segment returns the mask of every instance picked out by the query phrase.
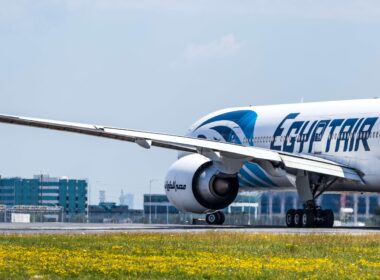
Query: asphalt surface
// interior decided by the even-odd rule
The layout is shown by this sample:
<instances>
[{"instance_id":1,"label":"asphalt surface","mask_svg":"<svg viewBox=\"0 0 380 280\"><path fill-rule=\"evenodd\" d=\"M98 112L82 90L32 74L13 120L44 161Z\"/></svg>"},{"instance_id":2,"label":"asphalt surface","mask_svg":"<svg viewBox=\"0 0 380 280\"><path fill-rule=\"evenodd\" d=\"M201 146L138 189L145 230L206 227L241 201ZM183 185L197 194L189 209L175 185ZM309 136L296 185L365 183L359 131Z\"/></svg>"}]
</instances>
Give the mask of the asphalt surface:
<instances>
[{"instance_id":1,"label":"asphalt surface","mask_svg":"<svg viewBox=\"0 0 380 280\"><path fill-rule=\"evenodd\" d=\"M296 228L278 227L256 226L231 226L227 225L221 226L197 225L174 225L120 224L86 224L64 223L33 223L29 224L13 223L0 223L0 234L82 234L101 233L124 232L151 232L174 233L180 233L191 232L193 233L209 231L222 232L235 232L258 233L285 234L349 234L353 235L374 234L380 234L380 228L358 227L345 227L323 228Z\"/></svg>"}]
</instances>

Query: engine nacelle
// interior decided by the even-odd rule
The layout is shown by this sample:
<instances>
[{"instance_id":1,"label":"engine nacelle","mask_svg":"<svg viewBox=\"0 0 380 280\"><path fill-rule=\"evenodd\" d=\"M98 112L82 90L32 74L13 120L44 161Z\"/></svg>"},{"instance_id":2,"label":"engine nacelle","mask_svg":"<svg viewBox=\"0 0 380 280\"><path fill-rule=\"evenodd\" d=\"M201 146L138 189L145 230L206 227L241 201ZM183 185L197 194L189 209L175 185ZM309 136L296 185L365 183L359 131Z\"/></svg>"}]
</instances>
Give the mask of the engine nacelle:
<instances>
[{"instance_id":1,"label":"engine nacelle","mask_svg":"<svg viewBox=\"0 0 380 280\"><path fill-rule=\"evenodd\" d=\"M190 154L179 159L171 166L166 177L165 184L166 194L170 202L182 211L196 213L205 213L210 212L228 207L235 199L238 193L239 185L237 174L233 175L229 175L219 172L210 159L198 154Z\"/></svg>"}]
</instances>

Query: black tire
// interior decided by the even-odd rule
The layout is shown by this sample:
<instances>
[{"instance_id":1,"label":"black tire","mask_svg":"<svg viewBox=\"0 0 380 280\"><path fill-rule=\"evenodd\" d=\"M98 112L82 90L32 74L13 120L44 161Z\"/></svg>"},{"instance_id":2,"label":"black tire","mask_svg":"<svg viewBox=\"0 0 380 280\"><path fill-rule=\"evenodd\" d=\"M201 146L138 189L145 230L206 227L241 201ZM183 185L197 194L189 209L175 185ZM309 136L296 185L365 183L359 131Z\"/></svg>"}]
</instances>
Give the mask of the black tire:
<instances>
[{"instance_id":1,"label":"black tire","mask_svg":"<svg viewBox=\"0 0 380 280\"><path fill-rule=\"evenodd\" d=\"M303 213L304 211L300 209L299 209L295 211L294 219L295 227L302 227L302 219Z\"/></svg>"},{"instance_id":2,"label":"black tire","mask_svg":"<svg viewBox=\"0 0 380 280\"><path fill-rule=\"evenodd\" d=\"M330 228L332 228L334 223L334 215L332 210L330 209L325 209L327 210L323 210L323 216L324 218L323 227Z\"/></svg>"},{"instance_id":3,"label":"black tire","mask_svg":"<svg viewBox=\"0 0 380 280\"><path fill-rule=\"evenodd\" d=\"M315 227L323 227L324 223L323 212L323 210L319 209L318 208L315 212Z\"/></svg>"},{"instance_id":4,"label":"black tire","mask_svg":"<svg viewBox=\"0 0 380 280\"><path fill-rule=\"evenodd\" d=\"M217 213L209 213L211 214L206 214L206 220L207 224L211 225L215 225L218 219L218 217Z\"/></svg>"},{"instance_id":5,"label":"black tire","mask_svg":"<svg viewBox=\"0 0 380 280\"><path fill-rule=\"evenodd\" d=\"M217 224L219 225L223 225L225 221L225 214L223 212L219 211L220 212L216 212L217 216L218 216L217 219Z\"/></svg>"},{"instance_id":6,"label":"black tire","mask_svg":"<svg viewBox=\"0 0 380 280\"><path fill-rule=\"evenodd\" d=\"M314 227L315 225L315 219L313 211L307 210L306 209L303 213L302 218L302 227Z\"/></svg>"},{"instance_id":7,"label":"black tire","mask_svg":"<svg viewBox=\"0 0 380 280\"><path fill-rule=\"evenodd\" d=\"M294 209L289 209L286 214L286 223L287 227L294 227L295 225L294 221L294 217L296 210Z\"/></svg>"},{"instance_id":8,"label":"black tire","mask_svg":"<svg viewBox=\"0 0 380 280\"><path fill-rule=\"evenodd\" d=\"M206 222L211 225L222 225L225 221L225 216L223 212L219 211L212 213L206 215Z\"/></svg>"}]
</instances>

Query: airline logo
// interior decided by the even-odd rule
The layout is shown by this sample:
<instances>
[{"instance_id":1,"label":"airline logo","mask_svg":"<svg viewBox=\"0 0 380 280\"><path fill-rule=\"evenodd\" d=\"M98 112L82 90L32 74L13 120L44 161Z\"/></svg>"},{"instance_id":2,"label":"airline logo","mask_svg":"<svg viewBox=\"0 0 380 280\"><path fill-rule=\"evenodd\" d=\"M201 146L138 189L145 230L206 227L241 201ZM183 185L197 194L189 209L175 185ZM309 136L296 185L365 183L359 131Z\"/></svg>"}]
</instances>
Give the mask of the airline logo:
<instances>
[{"instance_id":1,"label":"airline logo","mask_svg":"<svg viewBox=\"0 0 380 280\"><path fill-rule=\"evenodd\" d=\"M229 143L242 144L243 139L236 134L236 128L240 129L247 140L248 138L249 145L253 146L253 140L251 136L255 133L254 132L255 125L257 118L257 113L251 110L239 110L237 111L233 111L217 115L205 121L198 126L194 131L198 130L200 128L210 124L216 124L209 127L210 129L215 131L221 135L225 141ZM196 137L203 139L207 139L206 135L200 134ZM233 127L229 127L225 122L229 122L233 123Z\"/></svg>"},{"instance_id":2,"label":"airline logo","mask_svg":"<svg viewBox=\"0 0 380 280\"><path fill-rule=\"evenodd\" d=\"M270 147L272 149L291 153L296 152L300 153L305 152L311 153L315 144L322 144L321 152L345 152L358 151L362 145L365 151L370 151L368 140L371 136L372 130L379 117L336 119L308 120L295 120L301 113L291 113L284 118L275 130ZM296 149L296 143L299 143L298 147Z\"/></svg>"},{"instance_id":3,"label":"airline logo","mask_svg":"<svg viewBox=\"0 0 380 280\"><path fill-rule=\"evenodd\" d=\"M177 191L178 190L186 190L186 184L177 184L177 182L175 181L166 181L165 184L165 190L169 192L171 190Z\"/></svg>"}]
</instances>

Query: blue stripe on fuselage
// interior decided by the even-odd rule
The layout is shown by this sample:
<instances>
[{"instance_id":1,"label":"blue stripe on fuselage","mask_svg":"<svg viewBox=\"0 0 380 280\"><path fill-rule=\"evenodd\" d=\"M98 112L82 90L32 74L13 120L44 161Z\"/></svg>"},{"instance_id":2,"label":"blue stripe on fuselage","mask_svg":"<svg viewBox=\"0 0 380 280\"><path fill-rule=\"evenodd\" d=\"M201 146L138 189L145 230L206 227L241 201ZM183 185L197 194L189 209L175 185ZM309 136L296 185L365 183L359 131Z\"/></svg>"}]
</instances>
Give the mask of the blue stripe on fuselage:
<instances>
[{"instance_id":1,"label":"blue stripe on fuselage","mask_svg":"<svg viewBox=\"0 0 380 280\"><path fill-rule=\"evenodd\" d=\"M240 171L240 174L246 181L251 182L252 185L255 186L262 188L268 188L270 187L261 182L256 179L250 175L243 167Z\"/></svg>"}]
</instances>

